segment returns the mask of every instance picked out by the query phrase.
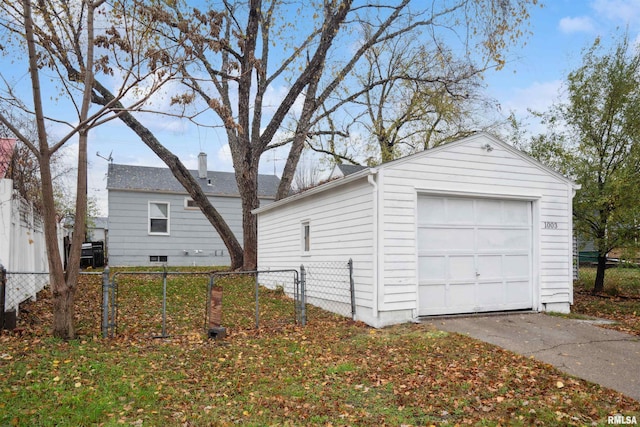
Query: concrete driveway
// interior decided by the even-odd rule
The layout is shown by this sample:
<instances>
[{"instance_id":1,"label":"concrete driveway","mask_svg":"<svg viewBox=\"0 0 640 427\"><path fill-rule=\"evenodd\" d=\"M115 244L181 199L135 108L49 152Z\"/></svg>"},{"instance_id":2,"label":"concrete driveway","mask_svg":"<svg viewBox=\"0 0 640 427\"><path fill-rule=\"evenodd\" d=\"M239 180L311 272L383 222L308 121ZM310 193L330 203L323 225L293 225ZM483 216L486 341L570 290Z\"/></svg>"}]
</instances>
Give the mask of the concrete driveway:
<instances>
[{"instance_id":1,"label":"concrete driveway","mask_svg":"<svg viewBox=\"0 0 640 427\"><path fill-rule=\"evenodd\" d=\"M496 345L527 357L532 356L536 359L553 365L569 374L615 390L640 401L640 337L602 328L589 321L562 318L536 313L425 319L424 323L431 324L441 330L460 333Z\"/></svg>"}]
</instances>

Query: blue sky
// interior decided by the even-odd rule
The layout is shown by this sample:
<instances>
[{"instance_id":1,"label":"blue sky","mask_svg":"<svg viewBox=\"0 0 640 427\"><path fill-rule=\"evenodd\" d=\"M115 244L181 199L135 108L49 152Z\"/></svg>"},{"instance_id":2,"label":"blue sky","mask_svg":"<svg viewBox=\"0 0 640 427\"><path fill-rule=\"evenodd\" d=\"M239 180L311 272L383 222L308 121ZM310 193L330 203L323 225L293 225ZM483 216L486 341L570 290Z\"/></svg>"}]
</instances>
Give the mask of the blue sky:
<instances>
[{"instance_id":1,"label":"blue sky","mask_svg":"<svg viewBox=\"0 0 640 427\"><path fill-rule=\"evenodd\" d=\"M501 103L503 113L513 110L520 116L526 115L526 109L544 110L561 95L561 85L564 78L569 72L579 66L583 49L592 45L598 35L604 44L611 43L613 34L622 34L628 26L631 40L640 41L640 0L546 0L543 8L536 8L531 15L530 35L524 48L511 52L511 59L503 70L489 74L487 80L487 92Z\"/></svg>"},{"instance_id":2,"label":"blue sky","mask_svg":"<svg viewBox=\"0 0 640 427\"><path fill-rule=\"evenodd\" d=\"M508 62L502 70L489 72L486 76L486 93L500 103L502 116L506 117L512 110L520 117L525 119L527 108L542 111L561 95L562 80L567 73L579 65L583 48L591 45L599 34L606 44L616 32L620 34L628 26L631 40L639 40L640 22L640 0L545 0L543 8L536 8L532 11L529 29L531 33L526 40L526 45L513 50L507 54ZM114 163L165 166L134 134L117 120L93 130L90 134L89 156L90 160L89 181L90 195L97 197L102 214L106 215L106 179L107 161L97 156L97 152L106 157L111 153ZM162 143L177 154L188 168L196 168L198 152L203 151L208 154L208 166L210 170L232 171L231 161L224 136L211 129L199 129L182 121L169 119L164 116L145 116L140 120L155 133ZM284 163L283 156L276 153L263 156L261 173L279 173ZM0 62L4 73L10 64Z\"/></svg>"}]
</instances>

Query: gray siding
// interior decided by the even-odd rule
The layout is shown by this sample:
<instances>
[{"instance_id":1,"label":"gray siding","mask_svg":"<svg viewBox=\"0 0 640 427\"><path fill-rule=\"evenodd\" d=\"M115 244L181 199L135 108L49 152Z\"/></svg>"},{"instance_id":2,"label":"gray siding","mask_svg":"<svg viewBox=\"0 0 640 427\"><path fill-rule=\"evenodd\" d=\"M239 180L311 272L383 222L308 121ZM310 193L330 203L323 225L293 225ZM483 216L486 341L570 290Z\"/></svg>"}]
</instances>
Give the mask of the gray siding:
<instances>
[{"instance_id":1,"label":"gray siding","mask_svg":"<svg viewBox=\"0 0 640 427\"><path fill-rule=\"evenodd\" d=\"M150 256L168 256L167 264L173 266L199 266L230 265L230 260L226 247L213 227L199 209L185 209L184 202L187 194L175 194L110 190L108 195L109 215L109 265L114 266L145 266L163 264L150 262ZM218 210L240 242L242 242L242 222L241 203L239 197L210 197L213 206ZM148 230L148 202L170 202L170 235L149 235ZM262 200L263 205L270 202Z\"/></svg>"}]
</instances>

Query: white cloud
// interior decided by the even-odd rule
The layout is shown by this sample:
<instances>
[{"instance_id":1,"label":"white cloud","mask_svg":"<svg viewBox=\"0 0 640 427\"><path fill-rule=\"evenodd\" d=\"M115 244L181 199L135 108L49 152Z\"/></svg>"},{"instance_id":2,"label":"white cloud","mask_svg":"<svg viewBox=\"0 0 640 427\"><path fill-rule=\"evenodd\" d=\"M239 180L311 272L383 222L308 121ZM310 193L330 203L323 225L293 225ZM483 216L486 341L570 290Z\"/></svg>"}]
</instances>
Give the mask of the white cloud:
<instances>
[{"instance_id":1,"label":"white cloud","mask_svg":"<svg viewBox=\"0 0 640 427\"><path fill-rule=\"evenodd\" d=\"M591 6L598 15L613 21L617 21L628 24L636 25L640 23L640 0L594 0L591 5Z\"/></svg>"},{"instance_id":2,"label":"white cloud","mask_svg":"<svg viewBox=\"0 0 640 427\"><path fill-rule=\"evenodd\" d=\"M559 29L564 33L568 34L581 32L585 32L589 33L595 31L595 26L593 21L590 17L584 16L579 17L565 17L560 20L559 25Z\"/></svg>"},{"instance_id":3,"label":"white cloud","mask_svg":"<svg viewBox=\"0 0 640 427\"><path fill-rule=\"evenodd\" d=\"M530 86L523 88L519 88L513 91L513 96L503 103L503 110L516 112L518 114L526 114L527 110L542 111L546 111L554 102L558 100L562 86L562 80L554 80L546 82L533 82Z\"/></svg>"},{"instance_id":4,"label":"white cloud","mask_svg":"<svg viewBox=\"0 0 640 427\"><path fill-rule=\"evenodd\" d=\"M263 112L267 115L270 116L275 113L278 108L289 91L291 87L283 86L278 86L271 85L267 89L264 95L264 103L263 101L264 108ZM294 114L295 116L299 116L302 110L305 97L303 92L296 99L290 109L290 114Z\"/></svg>"},{"instance_id":5,"label":"white cloud","mask_svg":"<svg viewBox=\"0 0 640 427\"><path fill-rule=\"evenodd\" d=\"M230 148L229 144L225 144L220 148L218 149L217 154L217 160L216 165L222 165L222 168L218 168L214 170L225 170L224 166L228 166L232 168L232 157Z\"/></svg>"}]
</instances>

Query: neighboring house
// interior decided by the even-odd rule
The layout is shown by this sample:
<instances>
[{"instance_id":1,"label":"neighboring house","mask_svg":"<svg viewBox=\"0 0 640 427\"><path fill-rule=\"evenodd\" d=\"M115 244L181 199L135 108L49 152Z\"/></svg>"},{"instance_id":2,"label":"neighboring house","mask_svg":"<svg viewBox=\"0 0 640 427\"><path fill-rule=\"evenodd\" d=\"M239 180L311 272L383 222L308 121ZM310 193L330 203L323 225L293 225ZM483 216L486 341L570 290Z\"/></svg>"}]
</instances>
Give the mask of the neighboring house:
<instances>
[{"instance_id":1,"label":"neighboring house","mask_svg":"<svg viewBox=\"0 0 640 427\"><path fill-rule=\"evenodd\" d=\"M163 168L110 164L108 171L108 196L109 264L113 266L141 266L166 264L171 266L230 265L230 260L227 249L216 231L168 168ZM191 171L212 203L228 224L238 240L242 243L242 208L234 173L206 171L206 154L199 153L199 171ZM261 206L274 200L279 181L276 176L259 175L259 195Z\"/></svg>"},{"instance_id":2,"label":"neighboring house","mask_svg":"<svg viewBox=\"0 0 640 427\"><path fill-rule=\"evenodd\" d=\"M336 164L332 170L328 179L331 180L343 177L360 171L367 168L367 167L359 165L354 165Z\"/></svg>"},{"instance_id":3,"label":"neighboring house","mask_svg":"<svg viewBox=\"0 0 640 427\"><path fill-rule=\"evenodd\" d=\"M89 219L89 223L87 229L87 241L96 242L103 242L105 245L105 249L108 239L108 217L94 217Z\"/></svg>"},{"instance_id":4,"label":"neighboring house","mask_svg":"<svg viewBox=\"0 0 640 427\"><path fill-rule=\"evenodd\" d=\"M485 133L478 133L470 137L333 180L307 191L254 210L258 217L258 269L276 269L317 262L353 260L357 319L376 327L409 321L420 316L512 310L524 310L568 312L573 301L572 275L572 199L579 186L512 147Z\"/></svg>"},{"instance_id":5,"label":"neighboring house","mask_svg":"<svg viewBox=\"0 0 640 427\"><path fill-rule=\"evenodd\" d=\"M0 138L0 179L5 178L7 172L10 166L16 142L16 140L12 138Z\"/></svg>"}]
</instances>

